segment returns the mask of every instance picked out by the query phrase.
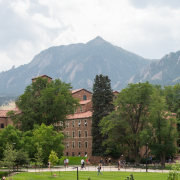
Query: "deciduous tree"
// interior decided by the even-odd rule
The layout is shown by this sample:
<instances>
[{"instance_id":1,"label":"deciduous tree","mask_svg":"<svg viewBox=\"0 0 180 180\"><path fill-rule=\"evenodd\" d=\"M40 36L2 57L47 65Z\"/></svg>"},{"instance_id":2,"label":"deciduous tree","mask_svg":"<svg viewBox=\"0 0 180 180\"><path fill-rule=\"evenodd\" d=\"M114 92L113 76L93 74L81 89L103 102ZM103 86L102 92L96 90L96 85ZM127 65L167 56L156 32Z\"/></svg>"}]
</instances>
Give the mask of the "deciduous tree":
<instances>
[{"instance_id":1,"label":"deciduous tree","mask_svg":"<svg viewBox=\"0 0 180 180\"><path fill-rule=\"evenodd\" d=\"M138 157L139 149L144 145L141 140L141 136L140 136L142 131L145 127L148 122L149 111L150 97L153 89L152 85L147 82L146 83L130 84L117 95L117 99L115 99L114 103L116 110L110 113L108 116L104 117L100 124L102 128L102 132L104 135L108 134L108 138L107 143L110 149L114 144L124 153L130 152L134 157L137 163L139 159Z\"/></svg>"},{"instance_id":2,"label":"deciduous tree","mask_svg":"<svg viewBox=\"0 0 180 180\"><path fill-rule=\"evenodd\" d=\"M14 111L10 111L7 113L15 123L20 125L21 130L25 131L34 129L33 128L34 124L40 125L43 123L46 125L55 124L61 121L63 122L65 121L68 114L73 114L74 112L75 107L79 106L78 100L72 97L70 91L72 88L70 84L66 84L65 82L61 82L61 80L57 79L51 82L48 82L48 78L44 79L40 77L35 80L37 81L31 83L31 85L27 86L24 93L17 99L16 103L21 113L18 113Z\"/></svg>"}]
</instances>

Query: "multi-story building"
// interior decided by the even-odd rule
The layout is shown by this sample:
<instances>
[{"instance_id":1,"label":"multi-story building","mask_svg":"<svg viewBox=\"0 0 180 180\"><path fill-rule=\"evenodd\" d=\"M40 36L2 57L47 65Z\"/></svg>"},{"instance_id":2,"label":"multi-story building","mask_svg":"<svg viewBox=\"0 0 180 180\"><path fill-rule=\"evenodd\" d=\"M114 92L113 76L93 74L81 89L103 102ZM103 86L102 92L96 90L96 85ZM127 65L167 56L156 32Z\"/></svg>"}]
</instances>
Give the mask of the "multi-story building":
<instances>
[{"instance_id":1,"label":"multi-story building","mask_svg":"<svg viewBox=\"0 0 180 180\"><path fill-rule=\"evenodd\" d=\"M79 103L81 104L81 107L78 107L75 111L74 115L68 115L66 123L66 127L63 131L67 136L66 140L65 138L65 143L64 156L85 156L86 154L91 157L92 149L92 138L91 133L92 113L92 93L88 91L85 89L79 89L71 91L73 96L72 97L79 99Z\"/></svg>"}]
</instances>

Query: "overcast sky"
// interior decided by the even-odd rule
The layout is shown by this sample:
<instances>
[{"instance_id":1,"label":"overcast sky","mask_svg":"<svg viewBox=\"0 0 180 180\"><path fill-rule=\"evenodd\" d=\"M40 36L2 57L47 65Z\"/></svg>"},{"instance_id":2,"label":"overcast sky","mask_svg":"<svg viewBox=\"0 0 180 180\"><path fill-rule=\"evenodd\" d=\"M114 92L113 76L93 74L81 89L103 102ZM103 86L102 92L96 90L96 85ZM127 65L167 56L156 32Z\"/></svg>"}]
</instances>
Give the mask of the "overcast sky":
<instances>
[{"instance_id":1,"label":"overcast sky","mask_svg":"<svg viewBox=\"0 0 180 180\"><path fill-rule=\"evenodd\" d=\"M74 43L85 43L93 39L98 36L100 36L107 41L122 48L137 54L145 58L152 59L158 59L171 52L175 52L180 50L180 0L97 0L0 0L0 72L8 70L14 65L17 66L29 63L33 58L39 52L52 46L66 45Z\"/></svg>"}]
</instances>

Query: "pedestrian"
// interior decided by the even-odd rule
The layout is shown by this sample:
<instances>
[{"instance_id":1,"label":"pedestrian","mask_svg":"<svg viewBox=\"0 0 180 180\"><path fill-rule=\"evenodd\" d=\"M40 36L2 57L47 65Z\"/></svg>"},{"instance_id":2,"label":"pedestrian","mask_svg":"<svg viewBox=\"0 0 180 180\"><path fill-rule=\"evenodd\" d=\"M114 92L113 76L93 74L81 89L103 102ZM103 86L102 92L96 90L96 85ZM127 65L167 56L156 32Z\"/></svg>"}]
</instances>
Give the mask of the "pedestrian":
<instances>
[{"instance_id":1,"label":"pedestrian","mask_svg":"<svg viewBox=\"0 0 180 180\"><path fill-rule=\"evenodd\" d=\"M97 175L99 175L100 172L101 174L101 175L103 174L99 171L101 170L101 165L100 163L97 169L98 169Z\"/></svg>"},{"instance_id":2,"label":"pedestrian","mask_svg":"<svg viewBox=\"0 0 180 180\"><path fill-rule=\"evenodd\" d=\"M109 167L111 164L111 158L109 158Z\"/></svg>"},{"instance_id":3,"label":"pedestrian","mask_svg":"<svg viewBox=\"0 0 180 180\"><path fill-rule=\"evenodd\" d=\"M105 160L105 161L107 165L107 157Z\"/></svg>"},{"instance_id":4,"label":"pedestrian","mask_svg":"<svg viewBox=\"0 0 180 180\"><path fill-rule=\"evenodd\" d=\"M86 158L86 167L88 164L88 158Z\"/></svg>"},{"instance_id":5,"label":"pedestrian","mask_svg":"<svg viewBox=\"0 0 180 180\"><path fill-rule=\"evenodd\" d=\"M50 161L48 161L48 167L50 170Z\"/></svg>"},{"instance_id":6,"label":"pedestrian","mask_svg":"<svg viewBox=\"0 0 180 180\"><path fill-rule=\"evenodd\" d=\"M67 157L66 162L66 167L68 168L69 161Z\"/></svg>"},{"instance_id":7,"label":"pedestrian","mask_svg":"<svg viewBox=\"0 0 180 180\"><path fill-rule=\"evenodd\" d=\"M150 162L152 165L152 156L150 154Z\"/></svg>"},{"instance_id":8,"label":"pedestrian","mask_svg":"<svg viewBox=\"0 0 180 180\"><path fill-rule=\"evenodd\" d=\"M64 166L66 169L66 159L64 159L63 164L64 162Z\"/></svg>"},{"instance_id":9,"label":"pedestrian","mask_svg":"<svg viewBox=\"0 0 180 180\"><path fill-rule=\"evenodd\" d=\"M88 164L91 165L90 162L90 158L87 160L89 161Z\"/></svg>"},{"instance_id":10,"label":"pedestrian","mask_svg":"<svg viewBox=\"0 0 180 180\"><path fill-rule=\"evenodd\" d=\"M120 170L120 160L118 160L118 170Z\"/></svg>"},{"instance_id":11,"label":"pedestrian","mask_svg":"<svg viewBox=\"0 0 180 180\"><path fill-rule=\"evenodd\" d=\"M101 157L100 161L101 167L103 164L103 159Z\"/></svg>"},{"instance_id":12,"label":"pedestrian","mask_svg":"<svg viewBox=\"0 0 180 180\"><path fill-rule=\"evenodd\" d=\"M84 159L82 157L81 164L81 169L85 168L84 167Z\"/></svg>"}]
</instances>

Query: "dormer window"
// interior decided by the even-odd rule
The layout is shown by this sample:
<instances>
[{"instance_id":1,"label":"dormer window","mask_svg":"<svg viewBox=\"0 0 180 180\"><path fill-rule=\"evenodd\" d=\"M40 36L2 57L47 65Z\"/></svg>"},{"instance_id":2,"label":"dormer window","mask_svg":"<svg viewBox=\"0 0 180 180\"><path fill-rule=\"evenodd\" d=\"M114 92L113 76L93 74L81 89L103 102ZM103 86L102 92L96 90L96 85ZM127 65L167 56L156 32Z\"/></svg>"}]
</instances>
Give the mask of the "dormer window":
<instances>
[{"instance_id":1,"label":"dormer window","mask_svg":"<svg viewBox=\"0 0 180 180\"><path fill-rule=\"evenodd\" d=\"M81 113L83 110L81 106L80 111Z\"/></svg>"},{"instance_id":2,"label":"dormer window","mask_svg":"<svg viewBox=\"0 0 180 180\"><path fill-rule=\"evenodd\" d=\"M83 95L83 100L87 100L87 99L86 95Z\"/></svg>"}]
</instances>

